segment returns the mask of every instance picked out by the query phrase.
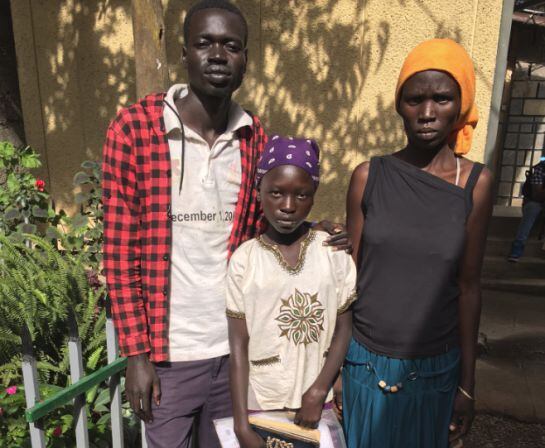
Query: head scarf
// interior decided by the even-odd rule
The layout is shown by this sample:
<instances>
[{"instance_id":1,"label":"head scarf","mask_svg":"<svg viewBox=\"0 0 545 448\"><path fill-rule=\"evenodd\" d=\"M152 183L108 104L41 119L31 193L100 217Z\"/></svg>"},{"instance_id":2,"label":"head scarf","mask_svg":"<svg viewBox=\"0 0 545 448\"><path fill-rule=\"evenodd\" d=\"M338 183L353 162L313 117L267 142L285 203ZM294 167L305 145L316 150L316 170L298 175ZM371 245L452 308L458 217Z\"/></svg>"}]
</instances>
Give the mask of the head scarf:
<instances>
[{"instance_id":1,"label":"head scarf","mask_svg":"<svg viewBox=\"0 0 545 448\"><path fill-rule=\"evenodd\" d=\"M256 183L258 186L266 173L274 168L284 165L291 165L296 166L304 170L311 176L316 189L319 183L319 149L317 144L314 140L301 138L285 137L274 135L267 142L257 166Z\"/></svg>"},{"instance_id":2,"label":"head scarf","mask_svg":"<svg viewBox=\"0 0 545 448\"><path fill-rule=\"evenodd\" d=\"M451 135L451 142L455 144L454 153L462 155L470 151L473 133L478 121L478 112L475 103L475 74L472 60L462 46L450 39L433 39L421 43L411 51L405 60L400 73L396 89L396 108L398 107L402 88L405 82L412 76L417 73L428 70L436 70L446 72L454 78L460 87L461 97L461 106L459 118Z\"/></svg>"}]
</instances>

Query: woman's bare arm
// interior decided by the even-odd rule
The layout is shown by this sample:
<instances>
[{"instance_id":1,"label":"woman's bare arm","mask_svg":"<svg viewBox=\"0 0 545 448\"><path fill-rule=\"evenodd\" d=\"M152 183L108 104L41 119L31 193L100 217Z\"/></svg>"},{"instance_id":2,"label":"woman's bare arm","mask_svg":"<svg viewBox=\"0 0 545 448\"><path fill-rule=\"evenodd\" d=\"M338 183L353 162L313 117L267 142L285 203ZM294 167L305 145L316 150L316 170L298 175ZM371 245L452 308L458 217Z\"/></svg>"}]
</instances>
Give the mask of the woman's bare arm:
<instances>
[{"instance_id":1,"label":"woman's bare arm","mask_svg":"<svg viewBox=\"0 0 545 448\"><path fill-rule=\"evenodd\" d=\"M353 245L353 250L352 255L355 262L358 262L360 255L360 245L364 222L364 217L362 209L362 202L363 196L367 182L369 171L369 162L364 162L356 167L352 175L347 195L346 211L347 217L347 230Z\"/></svg>"},{"instance_id":2,"label":"woman's bare arm","mask_svg":"<svg viewBox=\"0 0 545 448\"><path fill-rule=\"evenodd\" d=\"M481 293L480 278L486 242L487 230L493 207L492 183L492 176L489 170L484 169L477 182L473 194L473 206L466 225L466 243L459 271L459 284L460 288L459 305L459 323L461 358L461 367L459 385L462 389L472 396L474 395L475 377L475 367L477 352L477 340L481 308ZM473 419L474 409L474 402L462 393L458 391L455 401L454 410L451 427L451 442L462 436L469 431Z\"/></svg>"}]
</instances>

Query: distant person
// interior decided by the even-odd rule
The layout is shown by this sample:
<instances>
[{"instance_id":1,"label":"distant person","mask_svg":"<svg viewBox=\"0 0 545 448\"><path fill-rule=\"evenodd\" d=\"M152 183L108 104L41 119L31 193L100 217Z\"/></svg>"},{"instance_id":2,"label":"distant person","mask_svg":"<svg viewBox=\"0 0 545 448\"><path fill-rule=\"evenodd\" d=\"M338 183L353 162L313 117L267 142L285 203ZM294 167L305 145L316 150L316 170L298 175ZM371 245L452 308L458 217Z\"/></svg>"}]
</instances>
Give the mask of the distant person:
<instances>
[{"instance_id":1,"label":"distant person","mask_svg":"<svg viewBox=\"0 0 545 448\"><path fill-rule=\"evenodd\" d=\"M523 186L523 199L522 216L515 239L512 244L510 253L508 257L508 261L513 262L518 262L519 258L523 255L526 242L535 223L540 215L545 209L545 157L541 157L540 162L532 168L528 174L527 180Z\"/></svg>"},{"instance_id":2,"label":"distant person","mask_svg":"<svg viewBox=\"0 0 545 448\"><path fill-rule=\"evenodd\" d=\"M472 60L460 45L449 39L434 39L418 45L407 57L400 72L395 96L397 113L402 117L408 142L403 149L390 155L375 157L355 169L350 183L347 204L347 226L353 242L358 270L358 299L353 306L353 337L347 353L342 376L343 422L349 448L447 448L450 444L458 444L470 428L474 415L475 368L481 301L480 277L488 224L492 209L492 176L486 168L463 157L470 150L473 131L478 119L475 103L475 76Z\"/></svg>"},{"instance_id":3,"label":"distant person","mask_svg":"<svg viewBox=\"0 0 545 448\"><path fill-rule=\"evenodd\" d=\"M323 245L328 233L312 230L305 221L312 208L315 192L319 182L319 157L317 144L311 140L286 138L275 136L268 141L257 170L259 196L268 225L265 233L241 245L234 253L229 264L227 283L227 311L231 352L231 370L230 379L233 403L235 432L242 448L261 448L265 442L248 424L248 411L283 410L297 410L294 423L303 427L317 428L325 404L332 400L332 387L343 361L350 338L352 324L350 306L356 297L355 288L356 268L350 256L342 251L333 251Z\"/></svg>"},{"instance_id":4,"label":"distant person","mask_svg":"<svg viewBox=\"0 0 545 448\"><path fill-rule=\"evenodd\" d=\"M128 357L125 390L132 409L146 424L146 435L149 448L187 448L197 434L201 448L220 447L212 420L233 415L228 380L229 349L225 303L225 284L228 258L239 245L259 233L261 220L260 205L254 188L256 165L267 139L259 119L230 99L241 84L247 67L248 25L240 10L226 0L201 0L189 9L183 25L184 42L182 59L187 72L188 84L174 84L165 92L151 94L134 104L121 110L109 126L103 152L104 268L121 355ZM346 234L340 232L329 241L342 249L348 248ZM331 233L339 226L329 226Z\"/></svg>"}]
</instances>

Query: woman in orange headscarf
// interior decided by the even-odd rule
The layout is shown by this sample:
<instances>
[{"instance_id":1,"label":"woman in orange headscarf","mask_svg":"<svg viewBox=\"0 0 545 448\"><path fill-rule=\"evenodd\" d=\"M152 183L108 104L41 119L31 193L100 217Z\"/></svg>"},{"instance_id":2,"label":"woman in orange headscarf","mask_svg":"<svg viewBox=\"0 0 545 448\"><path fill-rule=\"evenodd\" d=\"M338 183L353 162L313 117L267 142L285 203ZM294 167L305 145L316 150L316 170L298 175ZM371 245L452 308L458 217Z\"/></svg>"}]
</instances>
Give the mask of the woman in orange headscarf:
<instances>
[{"instance_id":1,"label":"woman in orange headscarf","mask_svg":"<svg viewBox=\"0 0 545 448\"><path fill-rule=\"evenodd\" d=\"M407 57L401 70L396 90L396 108L404 123L407 145L394 154L373 158L355 168L349 188L347 206L348 231L354 243L354 254L358 269L358 299L353 306L353 336L343 371L343 419L349 448L444 448L459 443L473 420L476 347L481 301L479 280L485 244L487 224L492 210L491 175L483 166L462 157L471 150L473 132L478 120L475 98L475 76L471 59L460 45L449 39L434 39L418 45Z\"/></svg>"}]
</instances>

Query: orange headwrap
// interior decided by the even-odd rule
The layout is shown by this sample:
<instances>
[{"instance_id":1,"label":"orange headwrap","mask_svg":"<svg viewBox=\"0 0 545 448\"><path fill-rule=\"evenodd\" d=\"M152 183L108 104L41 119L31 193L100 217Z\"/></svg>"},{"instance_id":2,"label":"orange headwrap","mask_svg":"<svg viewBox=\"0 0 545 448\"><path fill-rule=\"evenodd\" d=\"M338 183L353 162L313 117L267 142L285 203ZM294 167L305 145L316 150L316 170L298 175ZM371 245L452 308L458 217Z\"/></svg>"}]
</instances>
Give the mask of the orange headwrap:
<instances>
[{"instance_id":1,"label":"orange headwrap","mask_svg":"<svg viewBox=\"0 0 545 448\"><path fill-rule=\"evenodd\" d=\"M450 39L433 39L421 43L411 51L405 60L400 73L396 89L396 107L399 103L399 97L403 84L416 73L428 70L434 70L443 71L451 75L458 83L461 93L461 108L459 118L451 137L452 141L455 145L454 153L462 155L470 151L473 133L478 121L478 112L475 103L475 76L473 62L462 46Z\"/></svg>"}]
</instances>

